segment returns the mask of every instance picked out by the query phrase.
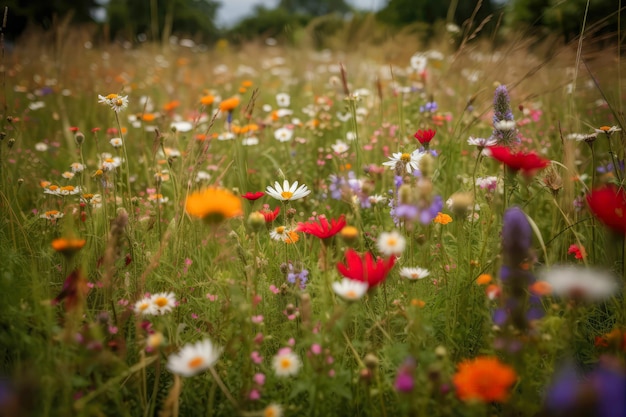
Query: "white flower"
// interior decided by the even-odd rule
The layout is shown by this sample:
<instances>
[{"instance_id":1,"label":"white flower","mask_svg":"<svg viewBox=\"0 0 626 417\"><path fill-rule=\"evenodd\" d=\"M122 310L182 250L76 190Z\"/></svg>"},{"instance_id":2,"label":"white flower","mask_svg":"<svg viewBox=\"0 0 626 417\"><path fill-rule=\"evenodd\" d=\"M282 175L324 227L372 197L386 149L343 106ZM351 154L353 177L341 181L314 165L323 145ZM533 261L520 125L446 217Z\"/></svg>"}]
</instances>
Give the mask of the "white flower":
<instances>
[{"instance_id":1,"label":"white flower","mask_svg":"<svg viewBox=\"0 0 626 417\"><path fill-rule=\"evenodd\" d=\"M244 146L254 146L259 144L259 140L258 137L254 136L249 136L251 137L243 138L241 144Z\"/></svg>"},{"instance_id":2,"label":"white flower","mask_svg":"<svg viewBox=\"0 0 626 417\"><path fill-rule=\"evenodd\" d=\"M193 125L191 122L185 121L175 121L170 124L170 128L174 131L184 133L188 132L192 130L193 130Z\"/></svg>"},{"instance_id":3,"label":"white flower","mask_svg":"<svg viewBox=\"0 0 626 417\"><path fill-rule=\"evenodd\" d=\"M113 138L110 140L110 144L115 148L119 148L122 146L123 142L121 138Z\"/></svg>"},{"instance_id":4,"label":"white flower","mask_svg":"<svg viewBox=\"0 0 626 417\"><path fill-rule=\"evenodd\" d=\"M333 282L332 287L333 291L339 296L348 301L353 301L361 299L367 291L369 287L368 283L354 280L346 278L343 278L341 282Z\"/></svg>"},{"instance_id":5,"label":"white flower","mask_svg":"<svg viewBox=\"0 0 626 417\"><path fill-rule=\"evenodd\" d=\"M278 119L283 117L292 115L293 113L293 111L289 109L281 108L282 109L277 109L274 114L274 116Z\"/></svg>"},{"instance_id":6,"label":"white flower","mask_svg":"<svg viewBox=\"0 0 626 417\"><path fill-rule=\"evenodd\" d=\"M235 134L230 132L226 132L219 134L217 139L221 141L231 140L235 138Z\"/></svg>"},{"instance_id":7,"label":"white flower","mask_svg":"<svg viewBox=\"0 0 626 417\"><path fill-rule=\"evenodd\" d=\"M411 153L400 153L402 152L393 153L389 161L383 162L383 166L388 166L392 169L395 169L396 165L400 163L404 164L407 173L411 174L414 170L418 170L419 163L424 154L418 150L416 150Z\"/></svg>"},{"instance_id":8,"label":"white flower","mask_svg":"<svg viewBox=\"0 0 626 417\"><path fill-rule=\"evenodd\" d=\"M120 157L114 157L112 158L108 157L110 158L105 158L102 163L102 169L106 171L116 170L115 169L120 166L122 161Z\"/></svg>"},{"instance_id":9,"label":"white flower","mask_svg":"<svg viewBox=\"0 0 626 417\"><path fill-rule=\"evenodd\" d=\"M428 60L426 54L420 53L419 52L410 57L410 66L418 73L423 73L426 68L426 67Z\"/></svg>"},{"instance_id":10,"label":"white flower","mask_svg":"<svg viewBox=\"0 0 626 417\"><path fill-rule=\"evenodd\" d=\"M71 179L73 178L75 174L72 172L66 171L60 175L66 179Z\"/></svg>"},{"instance_id":11,"label":"white flower","mask_svg":"<svg viewBox=\"0 0 626 417\"><path fill-rule=\"evenodd\" d=\"M290 201L299 199L309 195L311 191L307 187L304 183L298 187L298 181L295 181L291 186L287 180L283 180L282 188L278 181L276 181L273 188L271 186L267 186L266 191L267 194L276 199L282 201Z\"/></svg>"},{"instance_id":12,"label":"white flower","mask_svg":"<svg viewBox=\"0 0 626 417\"><path fill-rule=\"evenodd\" d=\"M599 134L604 133L608 136L615 132L621 131L622 129L616 126L610 126L612 127L606 126L601 126L600 128L596 129L594 129L595 132Z\"/></svg>"},{"instance_id":13,"label":"white flower","mask_svg":"<svg viewBox=\"0 0 626 417\"><path fill-rule=\"evenodd\" d=\"M381 253L387 256L400 256L405 249L406 243L406 239L396 230L390 232L385 232L381 233L377 241L377 247Z\"/></svg>"},{"instance_id":14,"label":"white flower","mask_svg":"<svg viewBox=\"0 0 626 417\"><path fill-rule=\"evenodd\" d=\"M211 179L211 175L208 172L204 171L198 171L196 175L195 181L198 182L204 181L208 181Z\"/></svg>"},{"instance_id":15,"label":"white flower","mask_svg":"<svg viewBox=\"0 0 626 417\"><path fill-rule=\"evenodd\" d=\"M284 226L279 226L274 229L270 231L270 235L273 240L287 242L291 243L292 239L292 230L291 230Z\"/></svg>"},{"instance_id":16,"label":"white flower","mask_svg":"<svg viewBox=\"0 0 626 417\"><path fill-rule=\"evenodd\" d=\"M223 349L215 346L209 339L205 339L194 344L186 344L178 353L168 356L167 369L171 372L186 377L193 376L213 366L217 361Z\"/></svg>"},{"instance_id":17,"label":"white flower","mask_svg":"<svg viewBox=\"0 0 626 417\"><path fill-rule=\"evenodd\" d=\"M590 301L601 301L607 299L617 291L619 287L617 280L608 272L586 267L581 267L570 265L565 265L561 266L555 266L548 270L543 271L542 275L542 279L549 283L552 289L553 293L562 297Z\"/></svg>"},{"instance_id":18,"label":"white flower","mask_svg":"<svg viewBox=\"0 0 626 417\"><path fill-rule=\"evenodd\" d=\"M106 96L98 95L99 100L97 101L100 103L109 105L114 111L119 112L125 109L128 105L129 99L128 101L128 96L121 96L117 94L110 94Z\"/></svg>"},{"instance_id":19,"label":"white flower","mask_svg":"<svg viewBox=\"0 0 626 417\"><path fill-rule=\"evenodd\" d=\"M272 365L274 369L276 376L281 377L285 377L292 376L296 375L299 371L302 364L298 356L288 348L283 348L273 357L272 361Z\"/></svg>"},{"instance_id":20,"label":"white flower","mask_svg":"<svg viewBox=\"0 0 626 417\"><path fill-rule=\"evenodd\" d=\"M278 93L276 96L276 101L278 106L281 107L289 107L290 105L290 95L286 93Z\"/></svg>"},{"instance_id":21,"label":"white flower","mask_svg":"<svg viewBox=\"0 0 626 417\"><path fill-rule=\"evenodd\" d=\"M48 149L48 145L45 143L43 142L39 142L35 144L35 150L41 152L46 152Z\"/></svg>"},{"instance_id":22,"label":"white flower","mask_svg":"<svg viewBox=\"0 0 626 417\"><path fill-rule=\"evenodd\" d=\"M497 144L497 139L491 137L489 138L478 138L470 136L467 142L470 145L479 147L483 148L493 146Z\"/></svg>"},{"instance_id":23,"label":"white flower","mask_svg":"<svg viewBox=\"0 0 626 417\"><path fill-rule=\"evenodd\" d=\"M377 204L386 202L387 198L384 196L377 194L375 195L369 196L369 200L370 204L375 205Z\"/></svg>"},{"instance_id":24,"label":"white flower","mask_svg":"<svg viewBox=\"0 0 626 417\"><path fill-rule=\"evenodd\" d=\"M498 178L495 176L490 176L486 177L477 177L475 183L479 188L489 190L487 191L492 191L496 190L498 183Z\"/></svg>"},{"instance_id":25,"label":"white flower","mask_svg":"<svg viewBox=\"0 0 626 417\"><path fill-rule=\"evenodd\" d=\"M511 120L502 120L494 123L494 127L496 130L503 131L510 131L515 129L516 125L515 121Z\"/></svg>"},{"instance_id":26,"label":"white flower","mask_svg":"<svg viewBox=\"0 0 626 417\"><path fill-rule=\"evenodd\" d=\"M293 130L290 129L285 127L282 127L278 129L277 128L274 132L274 138L280 142L287 142L291 140L293 136Z\"/></svg>"},{"instance_id":27,"label":"white flower","mask_svg":"<svg viewBox=\"0 0 626 417\"><path fill-rule=\"evenodd\" d=\"M156 305L152 302L150 297L144 297L144 298L136 302L134 308L134 312L138 314L147 315L153 315L157 314L156 311Z\"/></svg>"},{"instance_id":28,"label":"white flower","mask_svg":"<svg viewBox=\"0 0 626 417\"><path fill-rule=\"evenodd\" d=\"M164 314L170 312L176 305L176 299L174 293L170 292L164 292L162 293L158 293L151 296L150 300L153 304L155 309L155 314Z\"/></svg>"},{"instance_id":29,"label":"white flower","mask_svg":"<svg viewBox=\"0 0 626 417\"><path fill-rule=\"evenodd\" d=\"M83 171L84 171L85 167L86 166L78 162L73 162L70 167L72 172L75 173L79 173Z\"/></svg>"},{"instance_id":30,"label":"white flower","mask_svg":"<svg viewBox=\"0 0 626 417\"><path fill-rule=\"evenodd\" d=\"M418 267L404 267L400 269L399 275L410 280L419 280L424 278L430 275L430 272L426 269Z\"/></svg>"},{"instance_id":31,"label":"white flower","mask_svg":"<svg viewBox=\"0 0 626 417\"><path fill-rule=\"evenodd\" d=\"M281 405L275 404L269 404L263 411L262 416L265 417L282 417L283 415L283 409Z\"/></svg>"},{"instance_id":32,"label":"white flower","mask_svg":"<svg viewBox=\"0 0 626 417\"><path fill-rule=\"evenodd\" d=\"M347 152L349 149L349 145L344 142L340 140L337 140L336 143L331 145L331 147L335 153L340 154Z\"/></svg>"}]
</instances>

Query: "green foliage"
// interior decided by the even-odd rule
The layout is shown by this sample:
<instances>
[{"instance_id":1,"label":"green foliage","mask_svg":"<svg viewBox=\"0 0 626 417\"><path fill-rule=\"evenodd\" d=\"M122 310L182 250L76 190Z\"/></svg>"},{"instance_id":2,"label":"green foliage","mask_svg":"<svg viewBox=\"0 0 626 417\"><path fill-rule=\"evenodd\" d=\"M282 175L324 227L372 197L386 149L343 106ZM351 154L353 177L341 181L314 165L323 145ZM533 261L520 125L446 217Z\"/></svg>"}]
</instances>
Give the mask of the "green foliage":
<instances>
[{"instance_id":1,"label":"green foliage","mask_svg":"<svg viewBox=\"0 0 626 417\"><path fill-rule=\"evenodd\" d=\"M282 8L269 9L263 6L256 6L255 11L253 16L245 18L229 31L229 37L236 41L272 37L278 39L291 39L294 31L306 25L311 18L303 14L293 14Z\"/></svg>"}]
</instances>

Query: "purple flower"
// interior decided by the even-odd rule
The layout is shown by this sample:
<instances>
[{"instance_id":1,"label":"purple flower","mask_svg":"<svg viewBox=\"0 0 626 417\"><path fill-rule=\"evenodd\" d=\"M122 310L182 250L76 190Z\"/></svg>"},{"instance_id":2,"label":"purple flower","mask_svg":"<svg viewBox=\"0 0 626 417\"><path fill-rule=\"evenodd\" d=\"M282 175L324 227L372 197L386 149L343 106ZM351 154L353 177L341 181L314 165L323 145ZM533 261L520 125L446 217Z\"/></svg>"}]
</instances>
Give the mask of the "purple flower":
<instances>
[{"instance_id":1,"label":"purple flower","mask_svg":"<svg viewBox=\"0 0 626 417\"><path fill-rule=\"evenodd\" d=\"M518 207L512 207L507 210L504 215L502 233L502 240L505 263L511 267L517 267L527 256L532 243L532 229L524 212Z\"/></svg>"}]
</instances>

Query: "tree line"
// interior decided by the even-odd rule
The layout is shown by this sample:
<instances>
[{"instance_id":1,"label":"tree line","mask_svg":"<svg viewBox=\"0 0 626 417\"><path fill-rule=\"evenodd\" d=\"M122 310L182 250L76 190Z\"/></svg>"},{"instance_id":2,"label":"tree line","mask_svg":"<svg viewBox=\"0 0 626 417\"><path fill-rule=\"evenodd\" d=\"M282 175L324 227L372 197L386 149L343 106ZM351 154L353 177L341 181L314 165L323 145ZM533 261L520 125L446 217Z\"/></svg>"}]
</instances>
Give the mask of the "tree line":
<instances>
[{"instance_id":1,"label":"tree line","mask_svg":"<svg viewBox=\"0 0 626 417\"><path fill-rule=\"evenodd\" d=\"M363 16L363 12L353 8L344 0L281 0L275 8L256 6L252 14L231 28L220 27L216 19L221 2L217 0L109 0L103 3L93 0L5 0L4 5L8 11L6 26L2 28L6 40L15 40L27 29L50 30L59 19L70 19L73 24L105 28L107 40L123 39L128 40L146 39L161 41L171 34L191 36L205 43L210 43L222 38L238 41L262 37L287 38L295 30L320 21L318 31L329 34L353 17ZM530 29L535 35L555 34L568 40L580 34L585 10L587 14L586 27L592 35L616 32L620 10L614 0L510 0L504 3L496 0L431 0L416 2L412 0L388 0L386 6L374 14L376 22L391 29L404 27L418 23L427 28L441 22L454 24L460 27L470 19L478 24L483 22L486 34L501 27ZM105 19L98 19L97 11L104 12Z\"/></svg>"}]
</instances>

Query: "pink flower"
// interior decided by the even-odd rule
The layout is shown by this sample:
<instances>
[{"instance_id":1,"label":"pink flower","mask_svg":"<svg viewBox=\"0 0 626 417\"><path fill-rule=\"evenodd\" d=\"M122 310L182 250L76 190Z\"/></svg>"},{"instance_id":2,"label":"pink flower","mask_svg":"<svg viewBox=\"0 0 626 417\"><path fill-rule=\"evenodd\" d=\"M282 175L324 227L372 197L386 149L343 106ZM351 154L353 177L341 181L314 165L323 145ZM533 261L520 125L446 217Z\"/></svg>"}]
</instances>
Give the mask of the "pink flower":
<instances>
[{"instance_id":1,"label":"pink flower","mask_svg":"<svg viewBox=\"0 0 626 417\"><path fill-rule=\"evenodd\" d=\"M311 352L316 355L319 355L322 351L322 346L316 343L311 346Z\"/></svg>"},{"instance_id":2,"label":"pink flower","mask_svg":"<svg viewBox=\"0 0 626 417\"><path fill-rule=\"evenodd\" d=\"M254 382L258 385L261 386L263 386L265 382L266 377L265 376L263 373L256 373L253 377Z\"/></svg>"},{"instance_id":3,"label":"pink flower","mask_svg":"<svg viewBox=\"0 0 626 417\"><path fill-rule=\"evenodd\" d=\"M253 401L259 400L261 397L260 392L256 389L252 389L249 394L249 399Z\"/></svg>"},{"instance_id":4,"label":"pink flower","mask_svg":"<svg viewBox=\"0 0 626 417\"><path fill-rule=\"evenodd\" d=\"M250 356L251 356L251 360L256 364L261 364L263 360L263 357L257 351L253 351Z\"/></svg>"}]
</instances>

